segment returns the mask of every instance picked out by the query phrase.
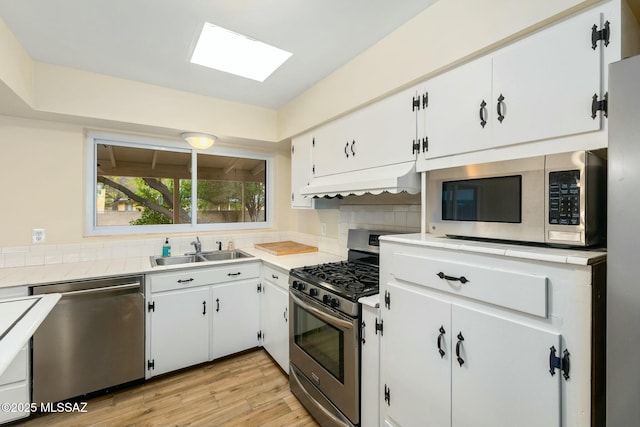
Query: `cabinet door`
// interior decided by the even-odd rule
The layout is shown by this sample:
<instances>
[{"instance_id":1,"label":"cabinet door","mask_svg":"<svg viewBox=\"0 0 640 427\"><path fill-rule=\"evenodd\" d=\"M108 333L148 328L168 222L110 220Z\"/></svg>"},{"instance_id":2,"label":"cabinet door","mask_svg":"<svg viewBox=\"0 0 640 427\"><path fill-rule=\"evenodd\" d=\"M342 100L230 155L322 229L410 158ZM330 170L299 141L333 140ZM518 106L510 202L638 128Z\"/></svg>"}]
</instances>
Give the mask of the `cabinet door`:
<instances>
[{"instance_id":1,"label":"cabinet door","mask_svg":"<svg viewBox=\"0 0 640 427\"><path fill-rule=\"evenodd\" d=\"M211 350L211 360L221 357L258 346L259 316L259 295L257 289L260 280L255 279L212 286L212 305L211 315L212 319Z\"/></svg>"},{"instance_id":2,"label":"cabinet door","mask_svg":"<svg viewBox=\"0 0 640 427\"><path fill-rule=\"evenodd\" d=\"M353 113L352 126L354 136L349 149L351 160L350 170L359 170L413 161L415 157L412 146L416 133L416 116L411 107L411 96L413 89L399 92Z\"/></svg>"},{"instance_id":3,"label":"cabinet door","mask_svg":"<svg viewBox=\"0 0 640 427\"><path fill-rule=\"evenodd\" d=\"M591 49L591 29L593 25L601 26L601 17L598 10L591 10L535 34L496 53L493 60L493 98L490 106L493 110L493 129L495 145L499 146L558 137L599 130L601 126L600 113L592 120L591 106L593 94L601 96L601 48ZM500 96L500 111L504 117L501 121L497 111Z\"/></svg>"},{"instance_id":4,"label":"cabinet door","mask_svg":"<svg viewBox=\"0 0 640 427\"><path fill-rule=\"evenodd\" d=\"M418 169L422 160L486 149L491 145L491 122L490 117L493 111L489 106L491 102L491 74L492 66L490 57L484 57L440 75L426 82L423 91L428 97L428 106L421 110L419 117L419 128L423 129L419 134L424 134L421 138L428 137L428 150L424 151L421 144Z\"/></svg>"},{"instance_id":5,"label":"cabinet door","mask_svg":"<svg viewBox=\"0 0 640 427\"><path fill-rule=\"evenodd\" d=\"M452 427L475 427L516 426L522 427L560 426L561 388L561 372L551 375L549 371L549 352L553 345L560 352L560 335L454 305L452 309L452 337L453 341L452 380ZM459 342L460 357L464 362L460 366L455 353ZM464 339L459 341L458 334Z\"/></svg>"},{"instance_id":6,"label":"cabinet door","mask_svg":"<svg viewBox=\"0 0 640 427\"><path fill-rule=\"evenodd\" d=\"M314 137L310 134L305 134L292 140L291 147L291 206L294 208L313 208L313 199L309 197L304 197L300 194L300 190L310 184L312 168L311 163L311 150Z\"/></svg>"},{"instance_id":7,"label":"cabinet door","mask_svg":"<svg viewBox=\"0 0 640 427\"><path fill-rule=\"evenodd\" d=\"M263 282L263 292L261 298L261 304L263 343L265 350L269 353L285 372L289 372L289 334L288 317L289 302L288 294L286 290L269 282Z\"/></svg>"},{"instance_id":8,"label":"cabinet door","mask_svg":"<svg viewBox=\"0 0 640 427\"><path fill-rule=\"evenodd\" d=\"M363 426L379 426L379 415L380 377L380 345L379 334L374 327L379 320L379 309L362 304L362 310L361 341L361 413L360 424Z\"/></svg>"},{"instance_id":9,"label":"cabinet door","mask_svg":"<svg viewBox=\"0 0 640 427\"><path fill-rule=\"evenodd\" d=\"M154 369L150 371L151 375L157 375L207 361L209 352L209 315L210 311L209 294L209 286L191 289L153 294L151 298L154 304L154 310L149 313L150 318L150 354L154 362Z\"/></svg>"},{"instance_id":10,"label":"cabinet door","mask_svg":"<svg viewBox=\"0 0 640 427\"><path fill-rule=\"evenodd\" d=\"M350 166L351 155L349 155L349 145L353 137L353 132L349 132L349 115L335 120L318 128L313 132L315 144L314 143L311 150L312 166L312 178L331 175L347 171Z\"/></svg>"},{"instance_id":11,"label":"cabinet door","mask_svg":"<svg viewBox=\"0 0 640 427\"><path fill-rule=\"evenodd\" d=\"M384 289L390 293L390 308L382 308L383 326L383 334L381 338L383 348L382 373L382 387L388 387L390 394L389 402L381 401L383 418L391 424L406 427L424 425L438 427L450 425L451 398L451 347L449 343L452 331L450 325L451 309L449 304L391 283ZM441 333L440 344L443 354L439 353L438 342Z\"/></svg>"}]
</instances>

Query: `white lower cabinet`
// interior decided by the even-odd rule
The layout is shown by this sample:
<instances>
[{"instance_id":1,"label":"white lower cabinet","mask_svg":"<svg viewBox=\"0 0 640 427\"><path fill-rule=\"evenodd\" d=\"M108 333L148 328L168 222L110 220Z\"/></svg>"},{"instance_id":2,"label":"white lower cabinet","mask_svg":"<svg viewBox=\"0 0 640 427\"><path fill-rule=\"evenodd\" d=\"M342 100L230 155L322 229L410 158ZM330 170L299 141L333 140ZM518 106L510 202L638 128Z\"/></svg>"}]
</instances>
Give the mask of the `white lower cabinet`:
<instances>
[{"instance_id":1,"label":"white lower cabinet","mask_svg":"<svg viewBox=\"0 0 640 427\"><path fill-rule=\"evenodd\" d=\"M361 344L361 384L360 393L361 407L360 426L375 426L379 425L380 413L379 415L380 407L379 401L380 391L379 375L380 359L380 346L379 335L376 329L379 319L379 309L376 296L362 298L360 301L362 305Z\"/></svg>"},{"instance_id":2,"label":"white lower cabinet","mask_svg":"<svg viewBox=\"0 0 640 427\"><path fill-rule=\"evenodd\" d=\"M211 287L213 304L211 314L212 318L211 327L211 355L210 360L225 356L257 346L259 341L259 295L258 290L259 278L239 282L213 286Z\"/></svg>"},{"instance_id":3,"label":"white lower cabinet","mask_svg":"<svg viewBox=\"0 0 640 427\"><path fill-rule=\"evenodd\" d=\"M414 425L488 427L515 425L525 427L560 426L560 375L551 376L548 372L549 347L561 348L559 335L451 304L399 286L389 285L387 290L392 302L384 317L384 341L390 354L385 359L385 392L389 395L386 414L389 425L410 426Z\"/></svg>"},{"instance_id":4,"label":"white lower cabinet","mask_svg":"<svg viewBox=\"0 0 640 427\"><path fill-rule=\"evenodd\" d=\"M151 318L151 327L149 333L151 341L151 374L157 375L207 361L209 356L209 328L210 316L207 312L206 305L209 300L209 287L205 286L190 289L152 294L153 310L148 314Z\"/></svg>"},{"instance_id":5,"label":"white lower cabinet","mask_svg":"<svg viewBox=\"0 0 640 427\"><path fill-rule=\"evenodd\" d=\"M601 315L599 304L603 289L598 278L604 270L604 262L599 262L598 267L532 260L528 261L482 253L476 248L469 251L416 246L381 241L381 263L380 288L382 320L380 382L381 425L394 427L423 425L437 427L498 427L503 426L536 427L577 427L602 426L600 415L591 410L601 397L603 378L597 355L604 343L594 319ZM534 310L519 300L535 300L542 290L548 311ZM514 290L498 298L491 295L507 284ZM544 287L539 287L541 275Z\"/></svg>"},{"instance_id":6,"label":"white lower cabinet","mask_svg":"<svg viewBox=\"0 0 640 427\"><path fill-rule=\"evenodd\" d=\"M0 423L4 423L26 417L30 414L30 397L28 377L29 377L28 362L28 351L26 345L16 356L12 362L0 377L0 403L4 404L0 412Z\"/></svg>"},{"instance_id":7,"label":"white lower cabinet","mask_svg":"<svg viewBox=\"0 0 640 427\"><path fill-rule=\"evenodd\" d=\"M29 416L30 412L29 403L30 405L30 368L29 350L28 345L20 350L14 359L0 376L0 403L10 406L4 407L0 411L0 423L5 423ZM0 289L0 299L7 298L14 298L28 295L28 287L24 286L10 287Z\"/></svg>"},{"instance_id":8,"label":"white lower cabinet","mask_svg":"<svg viewBox=\"0 0 640 427\"><path fill-rule=\"evenodd\" d=\"M263 283L263 291L261 303L263 347L272 357L285 372L289 373L289 300L288 291L277 285L265 280Z\"/></svg>"},{"instance_id":9,"label":"white lower cabinet","mask_svg":"<svg viewBox=\"0 0 640 427\"><path fill-rule=\"evenodd\" d=\"M147 309L146 330L147 378L218 358L257 346L259 342L259 279L260 265L258 261L249 263L226 264L221 266L195 268L147 275L145 296Z\"/></svg>"}]
</instances>

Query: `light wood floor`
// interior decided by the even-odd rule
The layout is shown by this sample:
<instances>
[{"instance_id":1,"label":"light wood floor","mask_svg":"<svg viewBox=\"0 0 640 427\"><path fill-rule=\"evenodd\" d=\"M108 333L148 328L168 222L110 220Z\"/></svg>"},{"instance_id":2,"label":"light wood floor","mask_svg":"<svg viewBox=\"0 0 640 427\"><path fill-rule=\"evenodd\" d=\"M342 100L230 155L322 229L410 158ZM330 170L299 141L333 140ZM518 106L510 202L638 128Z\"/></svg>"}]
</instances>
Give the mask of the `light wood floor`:
<instances>
[{"instance_id":1,"label":"light wood floor","mask_svg":"<svg viewBox=\"0 0 640 427\"><path fill-rule=\"evenodd\" d=\"M45 426L49 427L96 426L164 426L245 426L249 427L276 426L318 426L289 390L288 378L264 351L260 349L227 359L206 364L150 380L143 384L88 400L87 413L57 413L35 416L11 427L26 427Z\"/></svg>"}]
</instances>

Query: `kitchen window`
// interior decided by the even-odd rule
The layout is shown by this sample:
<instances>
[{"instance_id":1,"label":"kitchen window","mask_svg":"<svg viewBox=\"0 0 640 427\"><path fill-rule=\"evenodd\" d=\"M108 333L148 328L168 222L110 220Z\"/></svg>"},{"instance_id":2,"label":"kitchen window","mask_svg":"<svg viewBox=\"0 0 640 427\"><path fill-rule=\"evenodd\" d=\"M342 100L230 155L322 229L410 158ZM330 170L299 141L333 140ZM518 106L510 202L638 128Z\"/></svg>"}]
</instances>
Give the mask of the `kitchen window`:
<instances>
[{"instance_id":1,"label":"kitchen window","mask_svg":"<svg viewBox=\"0 0 640 427\"><path fill-rule=\"evenodd\" d=\"M134 137L127 138L98 135L88 135L86 150L87 172L86 235L129 234L209 230L233 230L255 228L267 228L271 226L270 202L271 186L271 158L269 154L246 152L219 145L205 152L188 148L178 143Z\"/></svg>"}]
</instances>

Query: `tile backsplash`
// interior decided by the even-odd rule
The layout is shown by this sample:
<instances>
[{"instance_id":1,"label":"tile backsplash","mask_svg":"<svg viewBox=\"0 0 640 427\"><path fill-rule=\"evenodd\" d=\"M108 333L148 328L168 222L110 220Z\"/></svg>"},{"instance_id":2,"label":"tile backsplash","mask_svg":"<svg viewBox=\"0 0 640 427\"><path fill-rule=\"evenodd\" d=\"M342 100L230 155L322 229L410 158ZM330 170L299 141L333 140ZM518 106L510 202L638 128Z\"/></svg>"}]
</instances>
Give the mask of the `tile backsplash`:
<instances>
[{"instance_id":1,"label":"tile backsplash","mask_svg":"<svg viewBox=\"0 0 640 427\"><path fill-rule=\"evenodd\" d=\"M354 228L390 231L401 233L413 233L420 232L420 215L421 217L420 205L412 204L402 204L388 205L340 205L339 244L346 247L347 241L348 230Z\"/></svg>"},{"instance_id":2,"label":"tile backsplash","mask_svg":"<svg viewBox=\"0 0 640 427\"><path fill-rule=\"evenodd\" d=\"M359 205L340 205L339 220L339 235L337 239L295 232L261 232L223 235L200 235L203 251L216 250L218 241L222 242L222 246L224 250L232 240L237 249L250 248L256 243L261 243L285 240L291 240L318 247L320 251L346 256L347 235L349 229L354 228L391 231L401 233L412 233L420 231L420 205L411 204ZM13 247L0 247L0 268L21 267L126 258L130 257L161 256L164 238L154 237L135 239L107 239L93 240L82 243L55 245L37 245ZM193 251L191 242L195 239L195 235L170 237L173 256Z\"/></svg>"}]
</instances>

